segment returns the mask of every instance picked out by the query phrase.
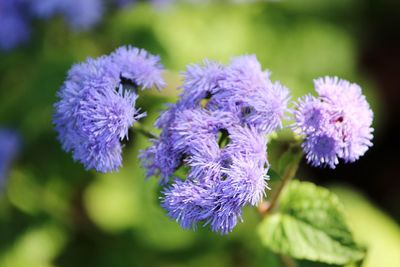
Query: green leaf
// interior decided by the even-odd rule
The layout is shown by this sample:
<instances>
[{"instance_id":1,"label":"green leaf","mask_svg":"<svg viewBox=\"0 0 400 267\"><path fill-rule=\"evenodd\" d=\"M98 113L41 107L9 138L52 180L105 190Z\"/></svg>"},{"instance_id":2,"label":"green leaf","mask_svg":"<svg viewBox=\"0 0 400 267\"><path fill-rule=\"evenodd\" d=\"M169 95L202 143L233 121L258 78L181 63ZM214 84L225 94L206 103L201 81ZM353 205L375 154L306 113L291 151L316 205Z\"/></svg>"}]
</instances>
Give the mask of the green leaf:
<instances>
[{"instance_id":1,"label":"green leaf","mask_svg":"<svg viewBox=\"0 0 400 267\"><path fill-rule=\"evenodd\" d=\"M258 232L264 245L268 247L275 252L287 255L297 259L303 259L341 265L359 261L364 257L365 251L356 244L350 231L345 221L341 205L337 197L326 189L318 187L311 183L305 182L293 181L283 190L280 200L278 213L272 214L266 217L259 227Z\"/></svg>"}]
</instances>

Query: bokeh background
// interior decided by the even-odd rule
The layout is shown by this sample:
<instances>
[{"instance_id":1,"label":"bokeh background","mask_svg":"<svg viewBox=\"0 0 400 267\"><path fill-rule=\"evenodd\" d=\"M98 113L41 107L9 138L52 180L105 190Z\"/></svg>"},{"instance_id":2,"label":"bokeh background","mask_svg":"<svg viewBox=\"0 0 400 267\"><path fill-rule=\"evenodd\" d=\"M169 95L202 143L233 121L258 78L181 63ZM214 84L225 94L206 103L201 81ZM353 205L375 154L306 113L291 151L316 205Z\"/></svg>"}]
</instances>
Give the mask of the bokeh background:
<instances>
[{"instance_id":1,"label":"bokeh background","mask_svg":"<svg viewBox=\"0 0 400 267\"><path fill-rule=\"evenodd\" d=\"M312 79L325 75L335 75L361 84L375 114L374 125L375 131L374 146L358 162L348 165L340 165L335 171L311 168L303 162L297 177L331 188L338 194L345 206L349 222L357 240L368 248L368 255L362 266L373 266L400 267L400 200L399 113L400 41L399 37L400 13L400 2L387 0L283 0L266 2L254 1L198 3L173 3L163 6L143 2L107 10L101 22L89 31L73 32L62 19L56 17L49 20L33 20L31 38L27 43L11 51L0 53L0 127L14 129L19 133L22 142L19 154L6 176L0 196L0 267L73 267L182 266L283 266L280 258L261 246L255 229L260 219L254 209L245 209L244 223L238 225L231 235L220 236L205 229L185 231L167 217L158 202L159 190L155 179L145 180L137 158L137 151L148 146L147 140L139 135L133 136L124 151L124 167L117 173L103 174L87 171L61 150L51 121L56 94L72 64L91 57L107 54L122 45L133 45L161 55L162 62L168 70L165 75L169 86L163 92L145 92L140 96L138 105L149 114L142 122L151 128L163 105L176 99L180 82L179 72L189 63L201 62L205 57L227 63L232 56L255 53L265 68L272 70L272 80L279 80L292 90L293 99L313 90ZM298 262L298 266L324 266L307 262Z\"/></svg>"}]
</instances>

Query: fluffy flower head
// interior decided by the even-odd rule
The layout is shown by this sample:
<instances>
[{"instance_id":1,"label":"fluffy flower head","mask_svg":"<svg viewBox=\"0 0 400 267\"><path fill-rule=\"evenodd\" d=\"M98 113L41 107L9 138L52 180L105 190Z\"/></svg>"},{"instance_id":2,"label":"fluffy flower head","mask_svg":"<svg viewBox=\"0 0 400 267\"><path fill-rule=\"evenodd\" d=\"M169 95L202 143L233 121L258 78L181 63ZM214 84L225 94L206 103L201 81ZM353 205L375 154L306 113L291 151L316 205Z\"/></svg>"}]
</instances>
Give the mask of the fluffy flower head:
<instances>
[{"instance_id":1,"label":"fluffy flower head","mask_svg":"<svg viewBox=\"0 0 400 267\"><path fill-rule=\"evenodd\" d=\"M136 66L122 62L123 56L115 61L114 54L110 56L103 56L96 59L89 59L85 62L73 66L69 72L66 80L58 93L60 99L55 105L54 123L64 150L72 151L74 159L83 163L86 169L95 169L101 172L116 171L122 164L122 146L121 141L128 138L128 129L139 119L143 117L145 113L140 114L135 107L137 96L136 92L124 87L127 79L135 88L140 85L151 84L154 77L149 77L150 81L145 81L143 77L125 77L125 69L129 67L133 71ZM150 59L147 65L151 66L155 62ZM137 68L141 69L142 65L138 63ZM121 48L117 51L123 49L127 50L132 48ZM146 61L141 58L138 62ZM162 80L161 76L156 79ZM137 61L131 60L133 64Z\"/></svg>"},{"instance_id":2,"label":"fluffy flower head","mask_svg":"<svg viewBox=\"0 0 400 267\"><path fill-rule=\"evenodd\" d=\"M373 118L373 114L366 99L358 85L335 77L326 77L315 80L315 88L319 97L307 96L298 101L295 116L296 121L295 128L306 137L303 147L308 161L314 166L327 166L334 168L339 163L339 159L343 159L346 162L353 162L365 153L372 144L371 142L373 129L371 127Z\"/></svg>"},{"instance_id":3,"label":"fluffy flower head","mask_svg":"<svg viewBox=\"0 0 400 267\"><path fill-rule=\"evenodd\" d=\"M254 55L234 58L228 66L207 60L200 64L189 65L184 73L183 90L178 101L161 114L155 125L162 130L159 139L153 141L153 145L141 153L142 162L149 176L155 175L160 176L160 183L165 186L161 204L171 218L177 220L183 228L196 228L199 222L210 226L211 230L224 234L231 232L237 223L241 221L242 208L247 205L256 205L261 199L267 188L267 172L269 165L266 158L266 144L265 135L281 127L281 121L286 111L289 97L288 90L278 83L272 83L269 79L269 71L263 71L260 64ZM186 178L177 179L181 166L187 170Z\"/></svg>"}]
</instances>

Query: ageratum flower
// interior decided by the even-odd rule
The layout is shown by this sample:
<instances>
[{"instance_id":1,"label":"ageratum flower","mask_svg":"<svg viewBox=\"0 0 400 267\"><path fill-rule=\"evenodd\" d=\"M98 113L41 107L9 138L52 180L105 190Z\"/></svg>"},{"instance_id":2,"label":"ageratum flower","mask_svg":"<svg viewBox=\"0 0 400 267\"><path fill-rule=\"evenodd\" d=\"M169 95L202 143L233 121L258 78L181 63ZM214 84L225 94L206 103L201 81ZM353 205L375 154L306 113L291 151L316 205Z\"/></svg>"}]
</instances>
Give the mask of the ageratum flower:
<instances>
[{"instance_id":1,"label":"ageratum flower","mask_svg":"<svg viewBox=\"0 0 400 267\"><path fill-rule=\"evenodd\" d=\"M162 199L162 207L167 210L170 217L178 221L183 228L196 228L199 222L209 225L213 231L225 234L231 231L238 221L241 221L241 210L246 205L256 205L260 200L266 188L266 145L265 138L254 129L242 127L233 114L225 111L211 111L204 109L187 109L179 110L176 105L162 115L156 125L164 125L164 127L159 140L153 140L153 146L142 152L141 156L143 164L149 175L160 175L160 182L164 185L173 179L173 183L165 188ZM189 171L185 181L173 178L175 173L183 164ZM229 141L226 146L220 147L218 137L222 130Z\"/></svg>"},{"instance_id":2,"label":"ageratum flower","mask_svg":"<svg viewBox=\"0 0 400 267\"><path fill-rule=\"evenodd\" d=\"M265 154L266 144L265 139L256 131L252 129L233 129L227 131L239 131L240 133L229 135L231 142L224 148L218 149L217 138L213 137L216 149L212 149L208 146L209 140L203 140L204 149L195 152L186 157L184 161L190 169L185 182L176 178L171 186L167 186L162 197L162 205L167 211L170 217L178 221L183 228L196 228L199 222L209 225L213 231L225 234L230 233L237 223L242 220L241 216L242 208L246 205L255 205L261 200L266 188L267 171L265 167L267 163ZM246 144L239 145L245 140L242 135L248 134ZM201 140L192 140L197 143ZM258 152L264 150L263 154Z\"/></svg>"},{"instance_id":3,"label":"ageratum flower","mask_svg":"<svg viewBox=\"0 0 400 267\"><path fill-rule=\"evenodd\" d=\"M138 86L142 84L153 84L154 77L150 77L150 81L145 82L142 77L138 80L130 76L124 77L124 71L128 67L132 70L136 67L138 73L142 73L140 69L143 65L130 66L114 59L114 53L109 56L103 56L96 59L88 59L83 63L74 65L68 73L67 79L58 93L59 100L55 105L54 124L64 151L72 152L74 160L81 162L87 169L94 169L100 172L116 171L122 164L122 146L121 141L128 139L128 129L139 119L143 117L146 113L139 113L140 109L134 108L137 97L136 92L125 88L125 83L132 83L129 88ZM140 56L139 62L144 61L143 52L128 48L119 48L126 50L126 57ZM162 82L161 73L161 65L151 56L149 61L153 64L154 71L161 75L156 79ZM149 71L149 63L144 67Z\"/></svg>"},{"instance_id":4,"label":"ageratum flower","mask_svg":"<svg viewBox=\"0 0 400 267\"><path fill-rule=\"evenodd\" d=\"M19 135L15 132L11 130L7 129L0 129L0 189L3 187L8 170L11 164L18 152L20 148L20 139Z\"/></svg>"},{"instance_id":5,"label":"ageratum flower","mask_svg":"<svg viewBox=\"0 0 400 267\"><path fill-rule=\"evenodd\" d=\"M129 46L124 46L119 48L110 55L114 63L120 67L121 71L121 76L133 82L138 86L139 86L143 89L148 89L154 87L160 90L166 85L162 77L163 68L160 62L160 57L158 56L149 54L147 51L133 47Z\"/></svg>"},{"instance_id":6,"label":"ageratum flower","mask_svg":"<svg viewBox=\"0 0 400 267\"><path fill-rule=\"evenodd\" d=\"M196 64L192 64L187 67L186 72L183 72L184 82L182 87L183 91L180 95L180 104L186 108L197 108L200 104L201 100L205 99L216 93L219 89L218 82L225 76L224 70L224 66L216 62L205 60L204 61L203 65Z\"/></svg>"},{"instance_id":7,"label":"ageratum flower","mask_svg":"<svg viewBox=\"0 0 400 267\"><path fill-rule=\"evenodd\" d=\"M7 51L23 43L28 40L30 33L29 25L26 19L26 14L24 14L23 6L19 0L1 0L0 3L0 50Z\"/></svg>"},{"instance_id":8,"label":"ageratum flower","mask_svg":"<svg viewBox=\"0 0 400 267\"><path fill-rule=\"evenodd\" d=\"M366 99L358 85L335 77L325 77L314 80L315 87L318 97L314 97L309 95L304 97L298 101L295 113L296 122L295 127L305 138L303 146L308 162L314 166L327 166L333 169L339 162L339 158L347 162L354 162L365 153L372 144L371 142L373 129L371 128L373 117L373 113Z\"/></svg>"},{"instance_id":9,"label":"ageratum flower","mask_svg":"<svg viewBox=\"0 0 400 267\"><path fill-rule=\"evenodd\" d=\"M227 110L233 113L247 126L256 128L260 133L269 133L282 127L281 121L287 111L287 106L289 98L289 92L287 88L283 86L278 82L273 82L269 79L270 73L268 70L263 71L260 64L254 55L249 56L243 56L232 59L231 64L226 68L222 79L218 80L218 90L214 90L214 94L209 104L210 108Z\"/></svg>"},{"instance_id":10,"label":"ageratum flower","mask_svg":"<svg viewBox=\"0 0 400 267\"><path fill-rule=\"evenodd\" d=\"M175 105L171 105L156 121L155 126L162 130L159 138L153 141L153 145L141 153L142 164L147 170L147 177L155 175L160 177L160 183L165 187L162 199L162 207L167 210L170 217L178 221L183 228L196 228L198 223L209 225L213 231L225 234L231 231L241 219L242 208L247 205L256 205L261 199L267 187L266 172L269 166L266 157L266 143L264 135L280 127L282 118L287 108L288 90L278 83L272 83L269 79L269 71L263 71L255 56L235 57L228 66L215 62L205 60L202 65L189 65L184 74L183 91ZM187 176L180 179L176 178L181 167L187 169Z\"/></svg>"},{"instance_id":11,"label":"ageratum flower","mask_svg":"<svg viewBox=\"0 0 400 267\"><path fill-rule=\"evenodd\" d=\"M246 126L255 128L262 133L269 133L282 127L281 121L287 111L287 106L289 98L289 92L287 88L283 86L278 82L271 82L269 78L270 74L269 71L263 71L260 64L254 55L250 55L233 58L229 66L224 66L218 63L205 60L203 65L189 65L184 75L183 91L180 96L179 105L183 108L196 108L204 105L206 109L220 111L222 110L233 113L241 123ZM201 102L206 99L206 104Z\"/></svg>"}]
</instances>

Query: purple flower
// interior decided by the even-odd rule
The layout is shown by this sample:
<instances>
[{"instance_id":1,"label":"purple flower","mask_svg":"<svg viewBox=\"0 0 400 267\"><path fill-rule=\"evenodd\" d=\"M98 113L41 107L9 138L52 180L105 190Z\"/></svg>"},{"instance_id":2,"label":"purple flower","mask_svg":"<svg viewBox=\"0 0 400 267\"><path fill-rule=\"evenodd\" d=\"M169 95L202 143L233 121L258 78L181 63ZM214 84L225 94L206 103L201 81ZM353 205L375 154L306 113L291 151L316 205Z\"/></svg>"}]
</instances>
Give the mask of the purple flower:
<instances>
[{"instance_id":1,"label":"purple flower","mask_svg":"<svg viewBox=\"0 0 400 267\"><path fill-rule=\"evenodd\" d=\"M7 129L0 129L0 190L3 187L8 170L12 162L20 149L20 139L19 135L15 132L11 130Z\"/></svg>"},{"instance_id":2,"label":"purple flower","mask_svg":"<svg viewBox=\"0 0 400 267\"><path fill-rule=\"evenodd\" d=\"M180 110L176 104L162 114L156 124L164 127L159 140L153 140L153 146L142 152L141 157L143 165L147 170L149 176L158 174L161 178L160 182L164 185L174 177L174 172L184 165L189 170L184 182L176 178L171 186L166 186L162 199L162 207L167 210L170 217L178 221L183 228L196 228L199 222L210 226L213 231L225 234L231 231L241 218L241 210L246 205L256 205L260 200L266 188L266 173L268 164L266 158L266 140L257 130L242 127L239 122L232 113L224 111L211 111L204 109L186 109ZM226 146L220 147L218 143L218 136L221 131L225 132L228 142Z\"/></svg>"},{"instance_id":3,"label":"purple flower","mask_svg":"<svg viewBox=\"0 0 400 267\"><path fill-rule=\"evenodd\" d=\"M255 91L249 95L248 99L245 100L241 109L241 115L242 119L246 124L254 127L264 133L269 133L275 130L282 128L282 120L285 114L288 110L287 108L289 97L289 90L278 82L270 83L265 87Z\"/></svg>"},{"instance_id":4,"label":"purple flower","mask_svg":"<svg viewBox=\"0 0 400 267\"><path fill-rule=\"evenodd\" d=\"M271 73L267 70L263 71L260 64L255 55L246 55L233 58L229 66L227 67L225 79L220 82L220 86L226 90L232 91L232 93L245 94L245 92L249 92L254 91L267 86L270 82L269 78Z\"/></svg>"},{"instance_id":5,"label":"purple flower","mask_svg":"<svg viewBox=\"0 0 400 267\"><path fill-rule=\"evenodd\" d=\"M365 153L372 144L371 142L373 129L371 128L373 117L373 113L368 104L358 85L335 77L323 77L315 80L315 88L319 97L307 96L298 101L295 116L296 122L295 127L306 139L303 146L308 162L315 166L327 166L334 168L339 163L339 159L343 159L346 162L353 162Z\"/></svg>"},{"instance_id":6,"label":"purple flower","mask_svg":"<svg viewBox=\"0 0 400 267\"><path fill-rule=\"evenodd\" d=\"M30 33L30 29L22 6L19 0L1 0L0 3L0 50L7 51L27 41L29 37Z\"/></svg>"},{"instance_id":7,"label":"purple flower","mask_svg":"<svg viewBox=\"0 0 400 267\"><path fill-rule=\"evenodd\" d=\"M61 99L55 105L56 112L54 116L54 123L59 134L59 138L62 144L64 150L69 151L73 150L76 145L77 141L80 137L79 131L77 131L77 123L78 115L82 100L89 94L88 91L103 90L115 90L119 85L119 69L111 61L108 57L104 56L95 59L88 58L86 62L77 64L70 69L66 80L57 95Z\"/></svg>"},{"instance_id":8,"label":"purple flower","mask_svg":"<svg viewBox=\"0 0 400 267\"><path fill-rule=\"evenodd\" d=\"M233 155L237 154L242 156L240 157L252 157L255 161L260 162L263 164L266 160L267 144L264 135L258 133L258 131L254 128L242 127L237 125L229 129L228 128L230 141L224 149L225 157L228 155Z\"/></svg>"},{"instance_id":9,"label":"purple flower","mask_svg":"<svg viewBox=\"0 0 400 267\"><path fill-rule=\"evenodd\" d=\"M277 82L273 84L269 79L269 71L263 71L255 56L241 56L233 59L228 67L205 59L203 64L189 65L184 73L183 91L177 103L163 112L154 125L162 131L159 139L153 141L153 145L141 153L142 164L147 170L148 177L153 175L160 176L160 182L165 188L162 198L162 206L172 218L178 221L183 228L196 228L198 223L209 225L212 230L224 234L230 232L241 219L242 208L247 205L256 205L265 193L267 186L267 171L269 166L266 156L266 142L265 135L281 127L281 121L287 109L288 90ZM175 178L180 168L187 169L187 176L181 180ZM172 180L172 185L166 185Z\"/></svg>"},{"instance_id":10,"label":"purple flower","mask_svg":"<svg viewBox=\"0 0 400 267\"><path fill-rule=\"evenodd\" d=\"M266 173L267 171L261 163L251 157L244 157L240 154L232 156L229 166L223 167L215 161L203 162L192 161L188 164L191 166L191 172L185 181L176 179L172 185L165 190L162 199L162 205L167 211L170 217L178 221L183 228L197 228L197 223L202 222L206 225L210 224L212 231L226 234L232 231L238 221L242 221L241 215L242 209L245 205L256 205L264 194L266 187Z\"/></svg>"},{"instance_id":11,"label":"purple flower","mask_svg":"<svg viewBox=\"0 0 400 267\"><path fill-rule=\"evenodd\" d=\"M181 105L187 108L195 108L199 106L201 100L205 99L215 93L219 88L218 83L224 76L224 66L218 63L211 61L205 60L202 66L197 64L193 64L188 66L186 72L183 73L184 78L183 91L180 95L180 101Z\"/></svg>"},{"instance_id":12,"label":"purple flower","mask_svg":"<svg viewBox=\"0 0 400 267\"><path fill-rule=\"evenodd\" d=\"M142 87L142 89L148 89L155 86L159 90L165 87L165 83L162 77L163 67L160 63L160 59L159 56L151 55L147 51L133 47L129 46L124 46L119 48L111 54L112 59L115 64L118 65L121 70L121 76L129 80Z\"/></svg>"},{"instance_id":13,"label":"purple flower","mask_svg":"<svg viewBox=\"0 0 400 267\"><path fill-rule=\"evenodd\" d=\"M215 199L212 193L212 188L208 188L206 184L200 184L191 180L182 181L177 178L172 185L163 192L164 197L163 198L161 204L167 211L169 216L177 220L180 224L182 228L186 229L190 228L197 229L197 222L207 219L212 212L212 210L215 204Z\"/></svg>"},{"instance_id":14,"label":"purple flower","mask_svg":"<svg viewBox=\"0 0 400 267\"><path fill-rule=\"evenodd\" d=\"M214 90L214 94L208 104L211 109L222 109L232 112L246 125L254 128L263 133L269 133L281 127L281 121L287 111L287 106L289 98L289 92L287 88L283 86L278 82L272 83L269 79L270 71L262 71L260 64L254 55L234 58L231 62L218 82L218 90Z\"/></svg>"},{"instance_id":15,"label":"purple flower","mask_svg":"<svg viewBox=\"0 0 400 267\"><path fill-rule=\"evenodd\" d=\"M125 86L126 81L123 70L127 67L131 69L139 68L138 73L144 65L131 66L127 64L122 64L112 56L103 56L96 59L89 59L85 62L73 66L69 72L67 79L58 93L59 100L55 105L54 123L64 150L68 152L72 152L74 160L79 161L88 169L95 169L101 172L116 171L122 164L122 148L121 141L128 139L128 129L139 119L143 117L145 113L139 114L139 110L134 107L138 95ZM135 77L127 83L139 84L152 84L142 79L137 81ZM145 68L149 68L150 62ZM154 68L160 68L158 64Z\"/></svg>"},{"instance_id":16,"label":"purple flower","mask_svg":"<svg viewBox=\"0 0 400 267\"><path fill-rule=\"evenodd\" d=\"M174 152L171 144L166 137L160 137L160 140L152 140L152 145L145 150L141 151L140 158L142 165L146 170L147 177L156 176L160 176L160 184L166 184L171 178L176 169L181 165L181 159L180 155Z\"/></svg>"},{"instance_id":17,"label":"purple flower","mask_svg":"<svg viewBox=\"0 0 400 267\"><path fill-rule=\"evenodd\" d=\"M231 127L235 122L235 118L231 113L218 111L211 112L203 109L195 109L193 110L189 110L177 111L174 122L170 126L172 131L171 136L173 147L174 150L183 154L192 154L196 151L201 152L205 146L210 147L218 147L217 138L218 132Z\"/></svg>"}]
</instances>

